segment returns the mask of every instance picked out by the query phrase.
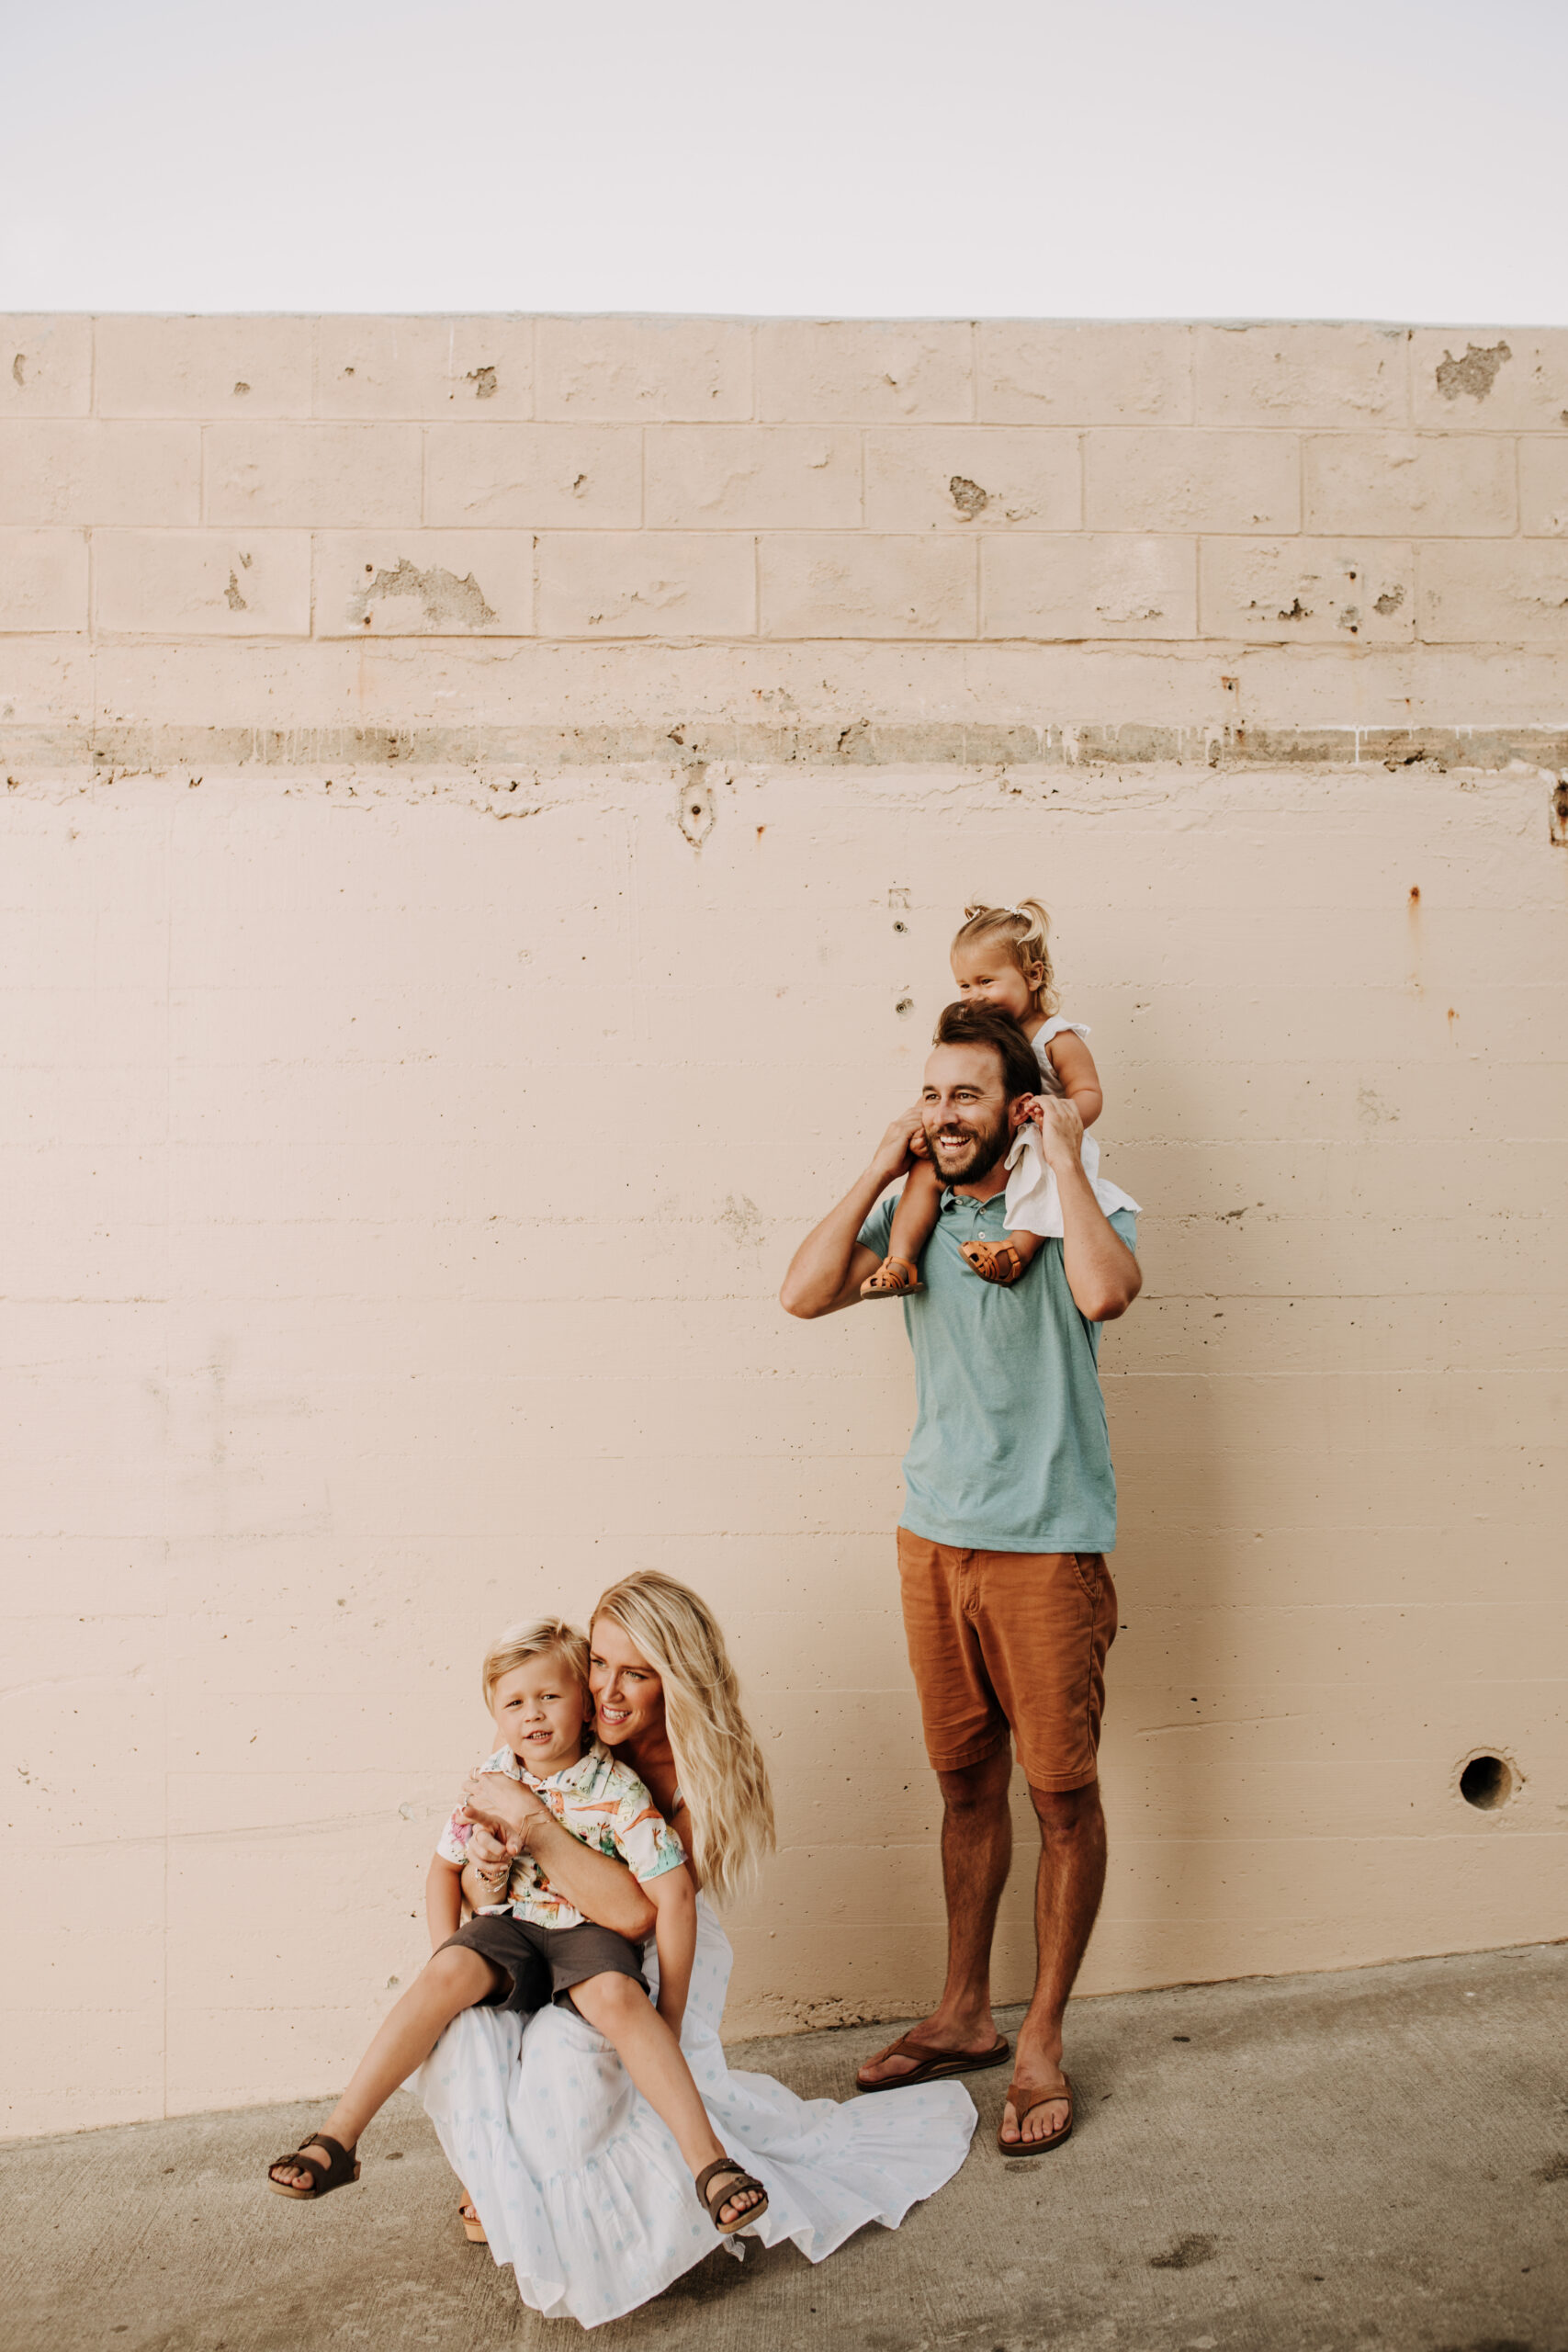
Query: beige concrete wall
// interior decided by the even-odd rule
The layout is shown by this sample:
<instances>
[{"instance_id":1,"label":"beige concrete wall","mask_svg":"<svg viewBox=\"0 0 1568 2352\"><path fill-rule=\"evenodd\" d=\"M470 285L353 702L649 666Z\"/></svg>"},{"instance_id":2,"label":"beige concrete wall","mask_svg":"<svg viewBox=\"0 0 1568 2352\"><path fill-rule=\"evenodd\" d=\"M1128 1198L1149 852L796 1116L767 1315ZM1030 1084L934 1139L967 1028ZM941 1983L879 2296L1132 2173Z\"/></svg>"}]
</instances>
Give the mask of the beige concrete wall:
<instances>
[{"instance_id":1,"label":"beige concrete wall","mask_svg":"<svg viewBox=\"0 0 1568 2352\"><path fill-rule=\"evenodd\" d=\"M435 1823L485 1736L473 1668L496 1623L649 1562L691 1577L725 1612L780 1781L783 1852L736 1929L735 2028L909 2012L934 1986L942 1936L931 1804L897 1623L890 1555L910 1380L896 1316L793 1326L773 1300L786 1254L914 1085L962 899L1039 891L1055 910L1066 1009L1095 1024L1109 1170L1145 1202L1145 1296L1104 1350L1123 1508L1105 1767L1115 1859L1089 1988L1303 1968L1568 1933L1562 1480L1564 883L1568 823L1568 334L1513 331L525 320L8 320L0 341L0 949L6 991L2 1757L15 1894L6 1919L7 2128L16 2132L327 2090L423 1949L419 1892ZM1460 1801L1458 1768L1480 1748L1508 1755L1523 1785L1492 1815ZM1021 1876L1001 1931L1002 1989L1025 1983L1029 1905Z\"/></svg>"}]
</instances>

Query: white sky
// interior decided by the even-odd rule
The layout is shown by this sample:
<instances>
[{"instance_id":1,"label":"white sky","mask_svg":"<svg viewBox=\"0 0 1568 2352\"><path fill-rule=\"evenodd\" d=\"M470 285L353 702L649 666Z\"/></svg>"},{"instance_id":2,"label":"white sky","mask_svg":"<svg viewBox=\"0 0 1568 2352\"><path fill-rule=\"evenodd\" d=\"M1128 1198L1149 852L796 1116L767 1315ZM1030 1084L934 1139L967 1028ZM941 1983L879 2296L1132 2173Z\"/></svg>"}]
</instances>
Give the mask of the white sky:
<instances>
[{"instance_id":1,"label":"white sky","mask_svg":"<svg viewBox=\"0 0 1568 2352\"><path fill-rule=\"evenodd\" d=\"M0 164L0 308L640 311L911 315L1378 317L1483 324L1568 322L1566 0L0 0L7 104Z\"/></svg>"}]
</instances>

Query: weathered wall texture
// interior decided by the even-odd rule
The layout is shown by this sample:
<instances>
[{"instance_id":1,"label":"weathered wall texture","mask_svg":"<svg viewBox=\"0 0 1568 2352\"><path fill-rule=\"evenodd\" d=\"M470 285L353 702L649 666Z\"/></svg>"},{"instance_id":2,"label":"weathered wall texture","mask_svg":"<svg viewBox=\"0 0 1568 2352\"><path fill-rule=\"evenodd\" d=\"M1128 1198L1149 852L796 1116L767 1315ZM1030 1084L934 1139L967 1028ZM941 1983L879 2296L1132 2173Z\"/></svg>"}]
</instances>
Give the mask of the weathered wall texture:
<instances>
[{"instance_id":1,"label":"weathered wall texture","mask_svg":"<svg viewBox=\"0 0 1568 2352\"><path fill-rule=\"evenodd\" d=\"M896 1315L793 1326L773 1299L787 1252L914 1088L962 899L1039 891L1055 910L1066 1009L1095 1024L1109 1170L1145 1202L1145 1296L1104 1351L1124 1508L1105 1761L1115 1861L1089 1987L1303 1968L1568 1933L1568 1758L1561 1556L1564 898L1568 797L1568 332L580 320L55 319L6 321L0 348L0 936L6 994L3 1762L17 1894L5 1919L8 2128L19 2132L327 2090L424 1947L418 1895L435 1822L484 1738L474 1667L497 1623L653 1562L693 1578L723 1610L779 1774L784 1851L737 1929L736 2026L907 2013L935 1986L942 1937L931 1799L898 1630L891 1555L910 1385ZM1459 1768L1477 1749L1511 1759L1516 1793L1490 1814L1461 1801ZM1024 1984L1029 1903L1021 1872L1003 1924L1001 1988Z\"/></svg>"}]
</instances>

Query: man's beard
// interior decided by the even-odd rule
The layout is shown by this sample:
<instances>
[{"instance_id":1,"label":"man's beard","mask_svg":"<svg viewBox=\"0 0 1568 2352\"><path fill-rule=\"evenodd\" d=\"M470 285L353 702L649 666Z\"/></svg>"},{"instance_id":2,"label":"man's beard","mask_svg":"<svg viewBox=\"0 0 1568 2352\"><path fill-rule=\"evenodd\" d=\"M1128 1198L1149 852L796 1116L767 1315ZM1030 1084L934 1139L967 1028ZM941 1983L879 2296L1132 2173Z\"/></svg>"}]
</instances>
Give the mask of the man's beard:
<instances>
[{"instance_id":1,"label":"man's beard","mask_svg":"<svg viewBox=\"0 0 1568 2352\"><path fill-rule=\"evenodd\" d=\"M992 1127L981 1127L966 1121L945 1118L942 1123L942 1130L957 1130L964 1139L959 1145L939 1146L936 1133L929 1124L924 1126L927 1144L935 1169L944 1183L951 1185L981 1182L991 1173L1009 1148L1010 1136L1005 1111Z\"/></svg>"}]
</instances>

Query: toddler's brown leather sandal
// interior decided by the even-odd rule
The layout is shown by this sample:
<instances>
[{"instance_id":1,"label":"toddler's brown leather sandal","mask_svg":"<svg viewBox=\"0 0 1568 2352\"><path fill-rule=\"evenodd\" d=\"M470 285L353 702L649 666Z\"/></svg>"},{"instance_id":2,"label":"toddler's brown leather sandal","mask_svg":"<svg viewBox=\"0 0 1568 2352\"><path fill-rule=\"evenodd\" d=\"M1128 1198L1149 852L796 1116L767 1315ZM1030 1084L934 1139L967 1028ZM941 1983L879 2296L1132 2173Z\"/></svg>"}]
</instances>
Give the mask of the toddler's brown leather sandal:
<instances>
[{"instance_id":1,"label":"toddler's brown leather sandal","mask_svg":"<svg viewBox=\"0 0 1568 2352\"><path fill-rule=\"evenodd\" d=\"M900 1258L889 1256L861 1284L860 1295L863 1301L902 1296L921 1289L915 1265Z\"/></svg>"},{"instance_id":2,"label":"toddler's brown leather sandal","mask_svg":"<svg viewBox=\"0 0 1568 2352\"><path fill-rule=\"evenodd\" d=\"M1026 1270L1025 1262L1020 1253L1010 1244L994 1245L977 1239L960 1245L960 1253L971 1269L984 1279L1002 1286L1011 1286Z\"/></svg>"}]
</instances>

